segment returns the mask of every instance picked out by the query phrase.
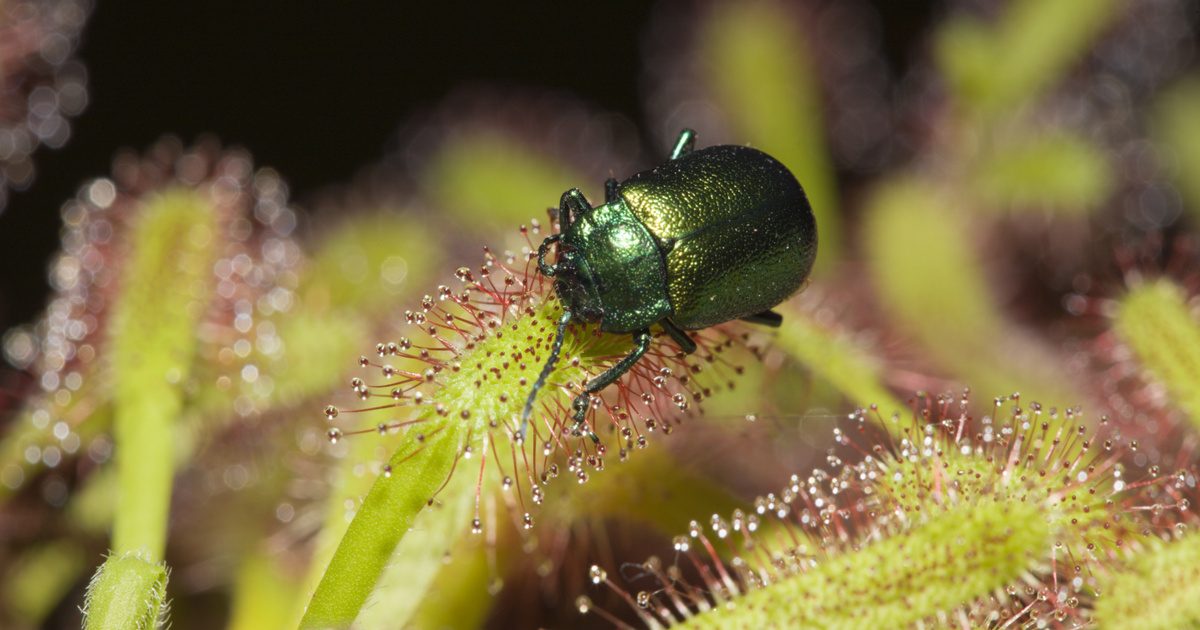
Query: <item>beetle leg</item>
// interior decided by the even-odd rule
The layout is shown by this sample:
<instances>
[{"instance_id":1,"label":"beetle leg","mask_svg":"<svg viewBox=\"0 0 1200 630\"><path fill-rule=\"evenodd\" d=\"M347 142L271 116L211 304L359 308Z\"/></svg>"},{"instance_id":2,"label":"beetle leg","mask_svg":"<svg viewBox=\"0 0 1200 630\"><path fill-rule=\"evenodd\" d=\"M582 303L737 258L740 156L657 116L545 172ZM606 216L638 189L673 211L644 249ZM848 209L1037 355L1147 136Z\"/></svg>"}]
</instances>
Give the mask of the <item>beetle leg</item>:
<instances>
[{"instance_id":1,"label":"beetle leg","mask_svg":"<svg viewBox=\"0 0 1200 630\"><path fill-rule=\"evenodd\" d=\"M605 204L611 203L619 199L619 182L614 178L608 178L605 182Z\"/></svg>"},{"instance_id":2,"label":"beetle leg","mask_svg":"<svg viewBox=\"0 0 1200 630\"><path fill-rule=\"evenodd\" d=\"M577 188L573 188L564 192L560 200L559 213L560 233L565 233L575 218L584 215L593 209L581 191ZM571 216L573 211L577 217Z\"/></svg>"},{"instance_id":3,"label":"beetle leg","mask_svg":"<svg viewBox=\"0 0 1200 630\"><path fill-rule=\"evenodd\" d=\"M550 265L545 262L545 257L550 246L561 239L561 233L550 236L543 240L538 249L537 262L539 271L544 275L553 277L558 269L558 265Z\"/></svg>"},{"instance_id":4,"label":"beetle leg","mask_svg":"<svg viewBox=\"0 0 1200 630\"><path fill-rule=\"evenodd\" d=\"M667 334L677 343L685 354L692 354L697 349L697 345L687 332L680 328L669 319L662 319L659 323Z\"/></svg>"},{"instance_id":5,"label":"beetle leg","mask_svg":"<svg viewBox=\"0 0 1200 630\"><path fill-rule=\"evenodd\" d=\"M651 335L649 329L644 329L633 334L633 338L635 345L633 351L603 373L587 383L583 391L572 402L574 424L578 427L584 423L587 411L590 406L590 395L603 389L617 380L631 369L644 355L649 349L651 342ZM590 435L594 443L599 441L593 430Z\"/></svg>"},{"instance_id":6,"label":"beetle leg","mask_svg":"<svg viewBox=\"0 0 1200 630\"><path fill-rule=\"evenodd\" d=\"M680 133L670 157L671 160L675 160L691 152L694 148L696 132L691 129L683 128Z\"/></svg>"},{"instance_id":7,"label":"beetle leg","mask_svg":"<svg viewBox=\"0 0 1200 630\"><path fill-rule=\"evenodd\" d=\"M780 327L783 319L782 315L771 310L761 312L740 319L748 322L775 328Z\"/></svg>"}]
</instances>

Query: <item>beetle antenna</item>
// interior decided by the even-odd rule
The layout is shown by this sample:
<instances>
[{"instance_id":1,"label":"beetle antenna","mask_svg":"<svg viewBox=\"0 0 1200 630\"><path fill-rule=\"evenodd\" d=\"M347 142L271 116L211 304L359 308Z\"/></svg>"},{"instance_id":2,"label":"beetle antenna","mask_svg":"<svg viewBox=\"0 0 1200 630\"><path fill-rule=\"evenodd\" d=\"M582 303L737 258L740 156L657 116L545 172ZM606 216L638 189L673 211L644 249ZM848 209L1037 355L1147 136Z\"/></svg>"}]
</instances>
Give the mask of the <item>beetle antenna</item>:
<instances>
[{"instance_id":1,"label":"beetle antenna","mask_svg":"<svg viewBox=\"0 0 1200 630\"><path fill-rule=\"evenodd\" d=\"M523 410L521 424L517 434L518 438L524 436L537 394L544 385L546 380L552 372L558 360L563 343L566 329L573 315L570 310L565 310L558 323L555 339L551 348L550 355L528 396Z\"/></svg>"}]
</instances>

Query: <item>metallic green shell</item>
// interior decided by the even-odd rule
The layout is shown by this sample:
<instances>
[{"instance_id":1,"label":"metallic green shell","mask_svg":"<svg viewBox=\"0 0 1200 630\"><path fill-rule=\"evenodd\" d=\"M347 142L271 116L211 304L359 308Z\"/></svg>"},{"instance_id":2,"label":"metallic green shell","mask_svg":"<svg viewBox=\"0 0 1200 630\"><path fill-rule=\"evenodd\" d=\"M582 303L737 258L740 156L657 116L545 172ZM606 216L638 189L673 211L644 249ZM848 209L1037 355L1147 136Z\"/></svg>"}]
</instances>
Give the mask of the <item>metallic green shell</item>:
<instances>
[{"instance_id":1,"label":"metallic green shell","mask_svg":"<svg viewBox=\"0 0 1200 630\"><path fill-rule=\"evenodd\" d=\"M633 176L621 184L620 193L629 209L652 234L665 254L667 291L672 312L671 320L682 329L698 329L769 310L801 288L813 265L817 249L817 231L811 208L799 183L781 163L766 154L749 147L721 145L695 151Z\"/></svg>"}]
</instances>

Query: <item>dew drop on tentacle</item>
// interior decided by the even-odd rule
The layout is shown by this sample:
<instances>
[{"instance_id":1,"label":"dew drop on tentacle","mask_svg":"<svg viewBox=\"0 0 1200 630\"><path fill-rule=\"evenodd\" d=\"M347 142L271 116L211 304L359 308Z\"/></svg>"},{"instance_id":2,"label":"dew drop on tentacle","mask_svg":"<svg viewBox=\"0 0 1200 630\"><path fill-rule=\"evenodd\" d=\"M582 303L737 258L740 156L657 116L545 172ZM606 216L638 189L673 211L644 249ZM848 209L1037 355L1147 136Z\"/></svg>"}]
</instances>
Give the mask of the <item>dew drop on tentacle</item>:
<instances>
[{"instance_id":1,"label":"dew drop on tentacle","mask_svg":"<svg viewBox=\"0 0 1200 630\"><path fill-rule=\"evenodd\" d=\"M589 572L589 578L593 584L599 584L607 579L607 574L604 569L597 565L591 565Z\"/></svg>"}]
</instances>

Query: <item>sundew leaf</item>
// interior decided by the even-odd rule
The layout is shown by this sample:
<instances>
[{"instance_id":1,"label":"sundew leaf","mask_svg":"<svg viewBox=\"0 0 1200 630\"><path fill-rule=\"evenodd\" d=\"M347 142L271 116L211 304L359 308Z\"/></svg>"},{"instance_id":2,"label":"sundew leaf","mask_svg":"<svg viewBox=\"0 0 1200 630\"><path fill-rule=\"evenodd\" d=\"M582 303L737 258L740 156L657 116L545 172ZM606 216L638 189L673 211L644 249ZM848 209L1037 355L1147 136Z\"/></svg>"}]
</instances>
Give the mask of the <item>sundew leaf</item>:
<instances>
[{"instance_id":1,"label":"sundew leaf","mask_svg":"<svg viewBox=\"0 0 1200 630\"><path fill-rule=\"evenodd\" d=\"M8 563L8 568L2 575L3 581L0 590L0 598L5 608L17 623L32 627L43 626L47 617L76 584L80 575L88 569L88 555L81 544L74 540L57 540L26 549Z\"/></svg>"},{"instance_id":2,"label":"sundew leaf","mask_svg":"<svg viewBox=\"0 0 1200 630\"><path fill-rule=\"evenodd\" d=\"M119 486L117 518L114 525L113 546L120 553L143 550L151 559L160 557L164 549L175 445L172 430L184 404L179 383L186 379L198 341L195 332L212 289L208 273L213 257L211 242L216 236L215 212L194 193L176 190L146 201L146 208L132 238L132 253L110 329L114 382L114 433Z\"/></svg>"},{"instance_id":3,"label":"sundew leaf","mask_svg":"<svg viewBox=\"0 0 1200 630\"><path fill-rule=\"evenodd\" d=\"M1131 348L1138 361L1152 377L1164 386L1170 399L1183 410L1194 426L1200 426L1200 322L1186 301L1184 290L1169 279L1161 279L1136 286L1119 299L1112 327L1119 338Z\"/></svg>"},{"instance_id":4,"label":"sundew leaf","mask_svg":"<svg viewBox=\"0 0 1200 630\"><path fill-rule=\"evenodd\" d=\"M690 470L688 463L661 449L650 449L622 464L616 474L599 476L581 487L554 486L539 517L539 529L552 532L583 527L598 527L619 519L639 530L653 531L665 536L683 529L693 514L705 510L730 511L739 504L728 490L713 480ZM458 541L412 620L414 628L466 628L478 626L494 602L492 598L515 562L526 555L520 548L530 542L514 528L501 527L494 543L485 543L476 537L464 537Z\"/></svg>"},{"instance_id":5,"label":"sundew leaf","mask_svg":"<svg viewBox=\"0 0 1200 630\"><path fill-rule=\"evenodd\" d=\"M231 630L255 630L265 628L282 628L294 623L292 613L298 585L296 576L289 573L278 561L278 556L260 547L244 555L234 581L230 617L227 627Z\"/></svg>"},{"instance_id":6,"label":"sundew leaf","mask_svg":"<svg viewBox=\"0 0 1200 630\"><path fill-rule=\"evenodd\" d=\"M410 437L390 460L391 474L378 478L364 498L331 560L304 614L301 628L348 627L353 623L392 558L397 546L413 525L417 516L449 475L466 434L464 425L451 423L441 431L422 440L415 438L419 430L410 431Z\"/></svg>"},{"instance_id":7,"label":"sundew leaf","mask_svg":"<svg viewBox=\"0 0 1200 630\"><path fill-rule=\"evenodd\" d=\"M1116 569L1102 578L1092 618L1098 628L1118 628L1135 627L1147 630L1162 630L1196 627L1200 622L1200 537L1194 531L1170 542L1153 541L1144 549L1133 555L1127 565Z\"/></svg>"},{"instance_id":8,"label":"sundew leaf","mask_svg":"<svg viewBox=\"0 0 1200 630\"><path fill-rule=\"evenodd\" d=\"M601 182L585 181L582 176L548 155L540 153L513 137L498 131L479 131L472 133L456 134L447 140L430 159L421 176L422 186L436 206L474 229L495 231L545 217L546 208L557 207L563 191L576 187L593 192L588 196L594 206L603 200L594 196Z\"/></svg>"},{"instance_id":9,"label":"sundew leaf","mask_svg":"<svg viewBox=\"0 0 1200 630\"><path fill-rule=\"evenodd\" d=\"M1046 516L1035 505L985 501L946 510L908 531L865 546L856 551L820 564L816 569L751 592L738 599L735 606L720 606L679 626L685 628L810 627L860 627L905 628L986 595L1020 578L1037 555L1050 547L1052 539Z\"/></svg>"},{"instance_id":10,"label":"sundew leaf","mask_svg":"<svg viewBox=\"0 0 1200 630\"><path fill-rule=\"evenodd\" d=\"M1094 41L1120 13L1121 5L1113 0L1017 0L1006 5L996 25L986 25L973 18L959 17L949 19L938 33L935 48L938 62L959 102L969 110L989 118L1004 114L1025 102L1037 98L1050 86L1057 82L1091 47Z\"/></svg>"},{"instance_id":11,"label":"sundew leaf","mask_svg":"<svg viewBox=\"0 0 1200 630\"><path fill-rule=\"evenodd\" d=\"M790 309L774 341L778 347L801 363L817 377L828 382L847 399L865 409L875 404L882 413L871 418L886 417L895 412L907 410L908 406L893 395L883 383L883 366L880 360L835 331L821 325L796 309Z\"/></svg>"},{"instance_id":12,"label":"sundew leaf","mask_svg":"<svg viewBox=\"0 0 1200 630\"><path fill-rule=\"evenodd\" d=\"M476 484L477 466L473 460L459 462L464 468L461 474L455 474L438 494L435 504L426 508L416 517L408 534L401 540L370 598L356 621L356 627L385 629L407 624L422 603L430 586L445 564L446 556L464 535L470 535L462 526L469 520Z\"/></svg>"},{"instance_id":13,"label":"sundew leaf","mask_svg":"<svg viewBox=\"0 0 1200 630\"><path fill-rule=\"evenodd\" d=\"M1096 574L1117 566L1129 544L1145 526L1132 507L1137 499L1112 453L1113 435L1089 435L1073 411L1043 413L1041 405L997 404L981 423L973 417L967 397L941 396L923 400L911 423L901 420L880 443L838 429L824 466L793 476L781 490L755 499L753 510L735 510L729 518L714 514L706 527L693 520L686 535L674 538L675 557L669 562L647 559L637 580L611 576L597 564L588 572L592 582L619 594L647 627L902 627L948 624L958 627L1017 627L1047 619L1078 622L1086 616L1079 599L1091 595ZM576 601L579 610L614 617L585 596ZM719 558L717 549L730 548L734 558ZM698 579L678 571L695 565ZM637 585L636 597L623 584Z\"/></svg>"},{"instance_id":14,"label":"sundew leaf","mask_svg":"<svg viewBox=\"0 0 1200 630\"><path fill-rule=\"evenodd\" d=\"M1200 216L1200 178L1194 175L1200 171L1200 116L1195 115L1200 109L1200 77L1192 76L1171 87L1157 97L1152 113L1151 128L1153 138L1165 152L1165 168L1173 177L1174 182L1184 196L1188 210L1195 216Z\"/></svg>"},{"instance_id":15,"label":"sundew leaf","mask_svg":"<svg viewBox=\"0 0 1200 630\"><path fill-rule=\"evenodd\" d=\"M972 250L964 211L954 207L944 191L917 179L898 179L880 186L869 202L864 232L869 267L874 286L893 322L919 342L927 356L948 372L987 395L1005 395L1015 392L1051 405L1065 406L1085 399L1063 375L1067 372L1053 355L1026 340L1006 319L991 293L978 254Z\"/></svg>"},{"instance_id":16,"label":"sundew leaf","mask_svg":"<svg viewBox=\"0 0 1200 630\"><path fill-rule=\"evenodd\" d=\"M1099 208L1112 192L1114 175L1102 151L1078 136L1059 132L1023 138L1015 142L1004 142L993 147L973 164L968 184L969 188L982 202L983 209L1047 211L1066 216L1087 214Z\"/></svg>"}]
</instances>

